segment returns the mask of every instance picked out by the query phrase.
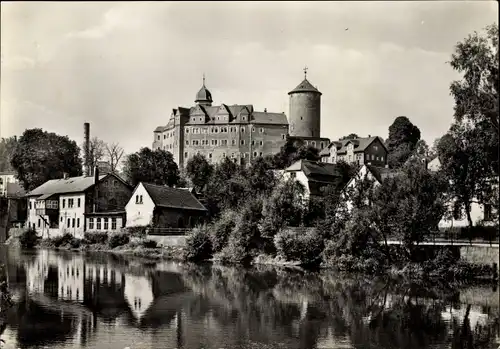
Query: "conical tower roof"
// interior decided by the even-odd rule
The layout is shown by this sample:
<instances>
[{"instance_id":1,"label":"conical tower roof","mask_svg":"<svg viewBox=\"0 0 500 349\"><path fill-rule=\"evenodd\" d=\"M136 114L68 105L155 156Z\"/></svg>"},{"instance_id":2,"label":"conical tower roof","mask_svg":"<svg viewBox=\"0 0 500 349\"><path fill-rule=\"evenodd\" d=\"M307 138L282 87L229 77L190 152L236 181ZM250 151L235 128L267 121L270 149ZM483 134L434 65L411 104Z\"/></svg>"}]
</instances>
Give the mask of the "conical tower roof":
<instances>
[{"instance_id":1,"label":"conical tower roof","mask_svg":"<svg viewBox=\"0 0 500 349\"><path fill-rule=\"evenodd\" d=\"M288 93L289 95L295 93L306 92L310 92L315 93L322 94L319 90L312 85L305 77L304 80L294 89Z\"/></svg>"}]
</instances>

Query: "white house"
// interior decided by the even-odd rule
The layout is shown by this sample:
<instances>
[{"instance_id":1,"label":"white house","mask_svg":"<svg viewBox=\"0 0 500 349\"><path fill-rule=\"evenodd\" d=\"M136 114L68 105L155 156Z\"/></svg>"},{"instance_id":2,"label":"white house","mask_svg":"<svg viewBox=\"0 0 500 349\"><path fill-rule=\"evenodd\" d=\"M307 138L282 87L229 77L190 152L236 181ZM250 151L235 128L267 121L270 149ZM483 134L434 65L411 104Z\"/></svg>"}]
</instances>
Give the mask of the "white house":
<instances>
[{"instance_id":1,"label":"white house","mask_svg":"<svg viewBox=\"0 0 500 349\"><path fill-rule=\"evenodd\" d=\"M321 196L323 188L336 182L341 174L337 170L337 165L328 163L317 162L306 160L298 160L283 171L283 178L286 180L294 179L303 185L305 189L304 199L308 199L312 195Z\"/></svg>"},{"instance_id":2,"label":"white house","mask_svg":"<svg viewBox=\"0 0 500 349\"><path fill-rule=\"evenodd\" d=\"M159 228L181 228L192 227L202 220L206 216L207 210L190 191L187 190L145 183L140 182L133 192L131 197L125 208L127 218L126 227L145 226L152 224Z\"/></svg>"},{"instance_id":3,"label":"white house","mask_svg":"<svg viewBox=\"0 0 500 349\"><path fill-rule=\"evenodd\" d=\"M16 177L15 172L9 171L3 171L5 172L0 172L0 196L6 196L7 192L7 184L10 183L19 183L19 182Z\"/></svg>"},{"instance_id":4,"label":"white house","mask_svg":"<svg viewBox=\"0 0 500 349\"><path fill-rule=\"evenodd\" d=\"M115 174L111 173L100 175L97 168L94 176L65 177L63 178L50 180L26 194L28 201L27 225L38 231L42 237L53 237L69 233L77 237L82 238L85 231L89 230L85 221L86 215L90 213L110 213L110 217L105 216L109 223L114 213L119 212L124 216L123 209L131 194L131 187ZM124 224L120 222L120 227Z\"/></svg>"},{"instance_id":5,"label":"white house","mask_svg":"<svg viewBox=\"0 0 500 349\"><path fill-rule=\"evenodd\" d=\"M82 257L75 257L69 260L60 259L58 265L58 299L82 302L84 298L84 275L85 265Z\"/></svg>"}]
</instances>

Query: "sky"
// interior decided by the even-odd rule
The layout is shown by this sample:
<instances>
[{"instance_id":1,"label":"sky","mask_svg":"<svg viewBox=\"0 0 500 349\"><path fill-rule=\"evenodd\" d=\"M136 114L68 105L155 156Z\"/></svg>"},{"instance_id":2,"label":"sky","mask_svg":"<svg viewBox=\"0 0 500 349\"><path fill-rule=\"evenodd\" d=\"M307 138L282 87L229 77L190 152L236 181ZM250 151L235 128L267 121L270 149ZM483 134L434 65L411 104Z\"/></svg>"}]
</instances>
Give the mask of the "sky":
<instances>
[{"instance_id":1,"label":"sky","mask_svg":"<svg viewBox=\"0 0 500 349\"><path fill-rule=\"evenodd\" d=\"M308 68L308 80L322 92L321 135L333 140L348 134L388 136L388 128L397 116L405 115L421 130L422 136L429 144L446 132L453 119L453 98L449 92L449 84L460 77L448 64L455 45L470 34L498 21L497 1L274 2L9 2L1 1L0 137L20 136L26 128L38 128L68 136L80 145L83 140L83 122L90 122L90 134L109 142L119 142L128 154L152 145L154 128L167 123L173 108L193 106L196 93L201 87L203 73L215 104L253 104L256 110L288 113L288 92L302 82L304 66Z\"/></svg>"}]
</instances>

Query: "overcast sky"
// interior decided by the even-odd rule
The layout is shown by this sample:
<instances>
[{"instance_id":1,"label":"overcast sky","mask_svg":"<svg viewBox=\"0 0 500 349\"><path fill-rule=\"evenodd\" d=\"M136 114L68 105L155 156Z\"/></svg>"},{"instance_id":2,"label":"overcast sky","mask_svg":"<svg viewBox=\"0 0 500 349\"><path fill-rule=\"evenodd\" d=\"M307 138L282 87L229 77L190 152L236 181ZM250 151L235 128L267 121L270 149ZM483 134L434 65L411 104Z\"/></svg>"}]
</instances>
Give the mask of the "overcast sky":
<instances>
[{"instance_id":1,"label":"overcast sky","mask_svg":"<svg viewBox=\"0 0 500 349\"><path fill-rule=\"evenodd\" d=\"M173 108L180 106L192 106L204 73L215 104L253 104L256 109L288 113L288 92L302 81L304 65L309 68L308 79L323 93L321 130L322 136L335 139L353 132L363 136L370 134L387 137L389 126L397 115L405 115L420 128L423 138L430 142L447 131L453 116L453 100L449 93L449 83L458 77L447 63L456 43L471 33L498 21L497 1L375 2L239 2L225 3L203 2L103 3L99 2L79 3L40 2L10 3L1 1L1 85L0 136L21 135L25 128L38 127L70 137L81 144L83 136L83 122L91 122L91 135L110 142L120 142L128 153L145 146L151 147L154 127L166 124Z\"/></svg>"}]
</instances>

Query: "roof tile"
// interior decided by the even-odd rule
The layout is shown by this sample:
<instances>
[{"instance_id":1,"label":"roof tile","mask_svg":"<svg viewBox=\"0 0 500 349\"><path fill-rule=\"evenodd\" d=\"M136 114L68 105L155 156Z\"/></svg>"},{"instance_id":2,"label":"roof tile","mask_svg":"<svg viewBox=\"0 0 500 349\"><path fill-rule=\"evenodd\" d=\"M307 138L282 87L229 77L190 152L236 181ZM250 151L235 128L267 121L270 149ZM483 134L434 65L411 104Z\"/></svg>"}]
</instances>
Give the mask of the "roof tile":
<instances>
[{"instance_id":1,"label":"roof tile","mask_svg":"<svg viewBox=\"0 0 500 349\"><path fill-rule=\"evenodd\" d=\"M173 188L166 186L156 185L148 183L142 183L142 184L150 196L156 206L162 207L186 209L193 210L206 211L206 209L190 191L183 189Z\"/></svg>"}]
</instances>

